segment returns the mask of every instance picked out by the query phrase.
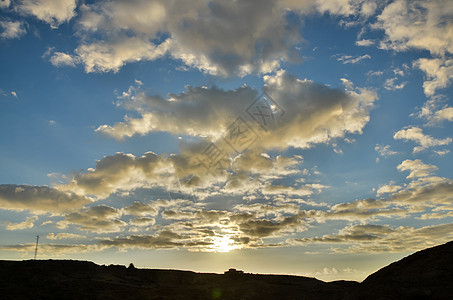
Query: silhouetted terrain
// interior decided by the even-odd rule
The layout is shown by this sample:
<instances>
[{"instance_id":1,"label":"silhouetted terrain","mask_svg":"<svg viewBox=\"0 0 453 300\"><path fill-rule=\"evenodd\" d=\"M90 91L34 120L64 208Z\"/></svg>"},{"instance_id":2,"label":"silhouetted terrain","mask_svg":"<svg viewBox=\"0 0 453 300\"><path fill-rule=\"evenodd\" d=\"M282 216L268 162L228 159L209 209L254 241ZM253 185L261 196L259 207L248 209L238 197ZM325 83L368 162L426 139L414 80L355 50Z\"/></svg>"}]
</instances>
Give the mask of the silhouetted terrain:
<instances>
[{"instance_id":1,"label":"silhouetted terrain","mask_svg":"<svg viewBox=\"0 0 453 300\"><path fill-rule=\"evenodd\" d=\"M0 261L0 299L321 299L453 299L453 241L446 244L418 252L386 267L371 275L362 283L347 281L324 282L316 279L298 276L245 274L220 274L198 273L187 271L126 268L118 265L100 266L91 262L60 260Z\"/></svg>"}]
</instances>

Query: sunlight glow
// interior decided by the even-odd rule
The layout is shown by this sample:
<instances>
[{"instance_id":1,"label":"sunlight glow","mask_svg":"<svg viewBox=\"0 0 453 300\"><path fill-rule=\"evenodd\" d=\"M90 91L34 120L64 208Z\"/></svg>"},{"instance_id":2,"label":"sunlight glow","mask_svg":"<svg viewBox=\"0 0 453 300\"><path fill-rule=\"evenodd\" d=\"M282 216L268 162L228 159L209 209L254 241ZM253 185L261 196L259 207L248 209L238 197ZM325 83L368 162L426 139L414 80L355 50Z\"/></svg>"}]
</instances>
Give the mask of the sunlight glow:
<instances>
[{"instance_id":1,"label":"sunlight glow","mask_svg":"<svg viewBox=\"0 0 453 300\"><path fill-rule=\"evenodd\" d=\"M213 244L210 248L210 251L215 252L230 252L231 250L240 249L240 245L236 244L235 244L234 240L231 239L229 235L225 235L223 236L219 236L213 237Z\"/></svg>"}]
</instances>

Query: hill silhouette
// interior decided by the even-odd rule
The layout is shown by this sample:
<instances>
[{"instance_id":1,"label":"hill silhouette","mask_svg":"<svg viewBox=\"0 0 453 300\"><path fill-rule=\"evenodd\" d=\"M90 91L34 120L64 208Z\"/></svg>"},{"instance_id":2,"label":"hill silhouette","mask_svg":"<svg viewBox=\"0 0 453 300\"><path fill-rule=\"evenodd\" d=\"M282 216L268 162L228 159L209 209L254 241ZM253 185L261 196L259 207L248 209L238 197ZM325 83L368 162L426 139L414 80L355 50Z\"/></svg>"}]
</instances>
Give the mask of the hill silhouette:
<instances>
[{"instance_id":1,"label":"hill silhouette","mask_svg":"<svg viewBox=\"0 0 453 300\"><path fill-rule=\"evenodd\" d=\"M189 271L148 269L138 269L132 266L128 268L120 265L101 266L85 261L59 260L0 261L0 299L7 299L309 299L452 299L453 291L453 241L443 245L420 251L388 266L367 277L362 283L347 281L324 282L314 278L284 275L266 275L231 272L227 274L197 273Z\"/></svg>"}]
</instances>

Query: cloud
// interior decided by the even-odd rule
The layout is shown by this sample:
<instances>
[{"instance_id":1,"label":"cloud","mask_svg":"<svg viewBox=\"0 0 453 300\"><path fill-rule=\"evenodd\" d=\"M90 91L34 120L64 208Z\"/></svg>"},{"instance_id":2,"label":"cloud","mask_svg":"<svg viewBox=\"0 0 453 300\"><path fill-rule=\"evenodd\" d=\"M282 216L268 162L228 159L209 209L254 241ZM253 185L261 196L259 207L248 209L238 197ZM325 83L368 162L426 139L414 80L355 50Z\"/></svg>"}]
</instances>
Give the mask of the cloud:
<instances>
[{"instance_id":1,"label":"cloud","mask_svg":"<svg viewBox=\"0 0 453 300\"><path fill-rule=\"evenodd\" d=\"M378 196L386 193L394 193L403 188L401 187L403 186L395 185L384 185L377 190L377 194Z\"/></svg>"},{"instance_id":2,"label":"cloud","mask_svg":"<svg viewBox=\"0 0 453 300\"><path fill-rule=\"evenodd\" d=\"M453 108L444 103L446 97L439 95L432 97L425 102L423 106L417 114L414 114L418 117L427 120L427 125L429 126L436 125L445 121L453 121Z\"/></svg>"},{"instance_id":3,"label":"cloud","mask_svg":"<svg viewBox=\"0 0 453 300\"><path fill-rule=\"evenodd\" d=\"M16 92L15 91L11 91L11 95L16 98L18 97Z\"/></svg>"},{"instance_id":4,"label":"cloud","mask_svg":"<svg viewBox=\"0 0 453 300\"><path fill-rule=\"evenodd\" d=\"M388 157L389 156L398 154L399 153L390 149L390 145L381 145L377 144L375 147L375 151L378 152L379 155L384 157Z\"/></svg>"},{"instance_id":5,"label":"cloud","mask_svg":"<svg viewBox=\"0 0 453 300\"><path fill-rule=\"evenodd\" d=\"M50 233L46 235L46 238L52 240L71 239L82 239L86 238L86 236L78 235L80 234L68 233L60 233L56 234L52 233Z\"/></svg>"},{"instance_id":6,"label":"cloud","mask_svg":"<svg viewBox=\"0 0 453 300\"><path fill-rule=\"evenodd\" d=\"M299 216L295 215L294 216L286 217L279 221L272 221L264 219L252 219L241 222L238 222L239 229L247 236L260 238L272 236L277 233L283 231L294 231L295 227L299 229L299 231L304 231L305 228ZM233 217L232 220L237 219Z\"/></svg>"},{"instance_id":7,"label":"cloud","mask_svg":"<svg viewBox=\"0 0 453 300\"><path fill-rule=\"evenodd\" d=\"M426 96L433 96L438 89L445 88L449 86L453 77L453 59L439 58L430 59L426 58L420 58L413 63L415 67L417 67L425 73L428 80L423 83L424 92ZM452 25L452 31L453 29L453 23Z\"/></svg>"},{"instance_id":8,"label":"cloud","mask_svg":"<svg viewBox=\"0 0 453 300\"><path fill-rule=\"evenodd\" d=\"M34 222L37 221L38 217L34 216L32 217L27 217L25 221L19 223L15 223L7 222L6 229L7 230L18 230L29 229L34 227Z\"/></svg>"},{"instance_id":9,"label":"cloud","mask_svg":"<svg viewBox=\"0 0 453 300\"><path fill-rule=\"evenodd\" d=\"M364 55L355 57L354 56L346 55L342 55L338 57L337 56L337 61L339 61L343 63L344 64L354 64L359 62L365 59L371 59L371 56L367 54Z\"/></svg>"},{"instance_id":10,"label":"cloud","mask_svg":"<svg viewBox=\"0 0 453 300\"><path fill-rule=\"evenodd\" d=\"M0 8L8 8L10 4L10 0L0 0Z\"/></svg>"},{"instance_id":11,"label":"cloud","mask_svg":"<svg viewBox=\"0 0 453 300\"><path fill-rule=\"evenodd\" d=\"M449 151L451 150L445 149L443 150L434 150L433 152L440 156L443 156L451 152Z\"/></svg>"},{"instance_id":12,"label":"cloud","mask_svg":"<svg viewBox=\"0 0 453 300\"><path fill-rule=\"evenodd\" d=\"M140 202L135 201L132 205L122 209L125 214L129 214L135 216L146 216L150 215L152 216L156 216L158 212L153 206L149 204L145 204L141 202Z\"/></svg>"},{"instance_id":13,"label":"cloud","mask_svg":"<svg viewBox=\"0 0 453 300\"><path fill-rule=\"evenodd\" d=\"M366 47L371 46L375 44L375 41L374 40L366 39L361 39L363 40L359 40L354 43L358 46L364 46Z\"/></svg>"},{"instance_id":14,"label":"cloud","mask_svg":"<svg viewBox=\"0 0 453 300\"><path fill-rule=\"evenodd\" d=\"M255 1L243 0L234 2L197 0L181 4L168 1L157 1L133 0L126 4L122 1L102 1L91 4L84 4L80 6L81 15L78 21L78 34L82 37L80 45L75 49L75 55L85 66L86 72L116 72L127 62L156 60L166 54L188 66L216 75L224 76L237 75L241 76L252 73L266 73L276 69L282 61L299 61L295 46L302 41L297 27L286 20L286 7L278 1L264 0L257 5ZM97 40L99 36L105 37L103 41Z\"/></svg>"},{"instance_id":15,"label":"cloud","mask_svg":"<svg viewBox=\"0 0 453 300\"><path fill-rule=\"evenodd\" d=\"M374 28L384 30L386 37L379 46L384 49L391 49L397 51L405 51L411 49L429 50L432 55L444 55L449 53L453 53L453 37L452 33L453 23L450 17L453 7L450 3L440 0L417 0L411 1L401 0L397 0L386 6L382 12L377 18Z\"/></svg>"},{"instance_id":16,"label":"cloud","mask_svg":"<svg viewBox=\"0 0 453 300\"><path fill-rule=\"evenodd\" d=\"M356 0L318 0L314 1L317 10L322 13L328 13L333 15L348 16L359 16L363 18L369 17L374 14L377 8L380 1ZM303 3L305 1L299 1Z\"/></svg>"},{"instance_id":17,"label":"cloud","mask_svg":"<svg viewBox=\"0 0 453 300\"><path fill-rule=\"evenodd\" d=\"M122 37L112 41L105 41L94 43L80 45L75 51L77 55L72 55L65 54L66 61L70 62L73 64L81 62L85 65L85 70L87 73L94 72L105 72L112 71L116 73L125 64L131 62L136 62L144 60L154 60L165 55L171 45L170 39L156 46L148 41L135 37ZM55 60L54 56L50 59L53 65Z\"/></svg>"},{"instance_id":18,"label":"cloud","mask_svg":"<svg viewBox=\"0 0 453 300\"><path fill-rule=\"evenodd\" d=\"M117 153L111 156L107 156L97 162L95 169L91 169L85 173L76 174L67 184L58 186L58 189L74 191L78 193L95 195L99 197L106 197L112 193L121 190L129 191L141 187L151 187L158 182L160 172L166 172L160 168L165 162L163 158L151 152L148 152L140 157L136 157L131 154ZM156 180L152 180L155 176Z\"/></svg>"},{"instance_id":19,"label":"cloud","mask_svg":"<svg viewBox=\"0 0 453 300\"><path fill-rule=\"evenodd\" d=\"M57 67L64 66L70 66L75 67L75 66L78 62L77 58L74 57L65 53L59 52L53 52L55 53L51 56L50 61L53 65Z\"/></svg>"},{"instance_id":20,"label":"cloud","mask_svg":"<svg viewBox=\"0 0 453 300\"><path fill-rule=\"evenodd\" d=\"M336 234L325 235L321 237L317 237L297 239L293 239L289 242L300 244L324 243L335 244L353 244L346 248L335 248L333 251L343 253L394 253L415 251L430 247L450 241L452 237L453 224L445 224L421 227L417 229L409 226L402 226L395 228L388 225L375 225L368 224L364 225L355 225L349 226L341 230Z\"/></svg>"},{"instance_id":21,"label":"cloud","mask_svg":"<svg viewBox=\"0 0 453 300\"><path fill-rule=\"evenodd\" d=\"M98 205L100 206L95 206L84 209L78 212L73 212L69 214L65 215L65 219L57 223L57 228L66 228L70 225L79 225L81 230L90 231L99 233L110 232L116 232L120 231L123 227L127 225L124 221L118 219L121 215L121 211L115 208L103 205Z\"/></svg>"},{"instance_id":22,"label":"cloud","mask_svg":"<svg viewBox=\"0 0 453 300\"><path fill-rule=\"evenodd\" d=\"M73 193L60 191L51 187L43 186L20 185L4 184L0 186L0 204L2 209L13 210L28 210L40 212L46 211L55 212L69 211L80 207L91 202L90 198Z\"/></svg>"},{"instance_id":23,"label":"cloud","mask_svg":"<svg viewBox=\"0 0 453 300\"><path fill-rule=\"evenodd\" d=\"M39 250L40 256L47 255L54 258L56 254L60 254L58 255L73 253L90 252L97 249L91 245L75 244L39 244ZM0 246L0 250L8 251L27 252L33 253L35 249L35 244L17 244L15 245L10 245Z\"/></svg>"},{"instance_id":24,"label":"cloud","mask_svg":"<svg viewBox=\"0 0 453 300\"><path fill-rule=\"evenodd\" d=\"M284 116L275 121L276 125L267 131L263 130L259 119L252 119L246 112L247 106L252 105L259 93L246 85L235 90L221 90L215 87L210 88L198 87L188 87L186 92L179 94L170 94L167 99L156 96L147 96L141 91L126 99L126 107L138 107L137 111L141 112L141 118L125 117L125 122L120 122L112 126L106 125L99 126L96 131L120 139L138 134L163 131L179 135L189 135L201 137L207 137L215 141L228 131L229 126L239 117L249 126L251 135L254 131L260 135L252 147L268 149L293 147L298 148L309 148L312 144L327 143L336 138L342 138L348 133L361 133L364 126L369 120L369 113L377 97L374 92L364 89L358 89L345 92L306 80L302 80L283 71L279 71L275 76L264 76L265 84L264 90L285 111Z\"/></svg>"},{"instance_id":25,"label":"cloud","mask_svg":"<svg viewBox=\"0 0 453 300\"><path fill-rule=\"evenodd\" d=\"M407 83L408 82L403 82L398 84L394 82L398 80L397 76L392 78L386 79L386 81L384 83L384 88L388 90L396 90L403 89Z\"/></svg>"},{"instance_id":26,"label":"cloud","mask_svg":"<svg viewBox=\"0 0 453 300\"><path fill-rule=\"evenodd\" d=\"M135 248L144 249L174 248L185 246L184 242L180 241L183 237L173 232L169 231L162 231L155 235L133 235L128 237L122 238L118 237L113 239L107 240L103 240L98 243L101 248L116 247L120 249L131 249Z\"/></svg>"},{"instance_id":27,"label":"cloud","mask_svg":"<svg viewBox=\"0 0 453 300\"><path fill-rule=\"evenodd\" d=\"M401 163L397 168L399 171L410 171L410 173L407 177L407 179L410 179L430 176L435 171L439 168L433 165L429 165L424 163L419 159L415 159L417 160L406 160Z\"/></svg>"},{"instance_id":28,"label":"cloud","mask_svg":"<svg viewBox=\"0 0 453 300\"><path fill-rule=\"evenodd\" d=\"M14 39L19 38L26 33L25 24L23 21L17 21L1 20L0 23L0 27L2 28L2 32L0 34L0 38L7 39Z\"/></svg>"},{"instance_id":29,"label":"cloud","mask_svg":"<svg viewBox=\"0 0 453 300\"><path fill-rule=\"evenodd\" d=\"M132 225L138 226L140 227L154 225L156 221L155 220L155 219L147 217L143 217L139 218L131 219L129 223Z\"/></svg>"},{"instance_id":30,"label":"cloud","mask_svg":"<svg viewBox=\"0 0 453 300\"><path fill-rule=\"evenodd\" d=\"M41 20L49 24L52 28L56 28L63 23L68 21L72 19L75 15L76 4L76 0L24 0L16 3L15 9L20 12L27 15L32 15Z\"/></svg>"},{"instance_id":31,"label":"cloud","mask_svg":"<svg viewBox=\"0 0 453 300\"><path fill-rule=\"evenodd\" d=\"M453 140L453 139L449 137L444 139L436 139L431 136L423 134L422 129L415 126L411 126L406 129L402 129L394 134L393 138L396 140L413 141L420 145L413 148L413 153L420 152L432 147L445 145L449 145Z\"/></svg>"}]
</instances>

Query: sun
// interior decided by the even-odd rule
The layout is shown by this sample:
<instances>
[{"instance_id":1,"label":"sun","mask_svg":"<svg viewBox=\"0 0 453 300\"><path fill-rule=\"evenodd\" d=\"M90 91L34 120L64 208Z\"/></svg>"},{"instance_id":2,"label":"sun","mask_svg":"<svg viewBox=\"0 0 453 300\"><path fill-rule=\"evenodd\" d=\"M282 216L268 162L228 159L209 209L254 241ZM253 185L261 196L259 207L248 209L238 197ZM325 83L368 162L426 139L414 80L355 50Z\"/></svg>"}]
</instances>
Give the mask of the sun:
<instances>
[{"instance_id":1,"label":"sun","mask_svg":"<svg viewBox=\"0 0 453 300\"><path fill-rule=\"evenodd\" d=\"M231 239L230 235L226 235L222 236L217 236L213 237L213 245L210 247L212 252L230 252L231 250L240 249L239 245L235 244L235 241Z\"/></svg>"}]
</instances>

